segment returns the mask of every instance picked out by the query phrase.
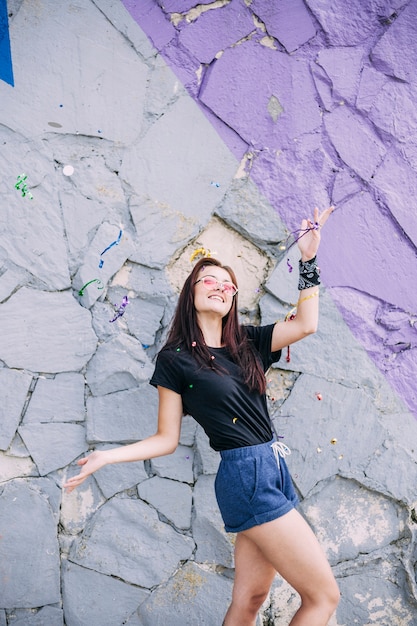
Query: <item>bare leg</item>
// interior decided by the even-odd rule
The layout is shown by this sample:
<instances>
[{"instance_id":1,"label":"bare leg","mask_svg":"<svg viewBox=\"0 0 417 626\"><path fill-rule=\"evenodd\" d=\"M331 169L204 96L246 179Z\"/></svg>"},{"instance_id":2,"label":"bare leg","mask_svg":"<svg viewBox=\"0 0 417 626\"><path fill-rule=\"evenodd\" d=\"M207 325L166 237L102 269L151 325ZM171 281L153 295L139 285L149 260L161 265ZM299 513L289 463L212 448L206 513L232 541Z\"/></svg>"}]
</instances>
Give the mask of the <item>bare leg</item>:
<instances>
[{"instance_id":1,"label":"bare leg","mask_svg":"<svg viewBox=\"0 0 417 626\"><path fill-rule=\"evenodd\" d=\"M258 612L269 591L271 585L276 573L275 569L253 541L242 533L237 533L235 549L235 574L232 601L222 626L254 626Z\"/></svg>"},{"instance_id":2,"label":"bare leg","mask_svg":"<svg viewBox=\"0 0 417 626\"><path fill-rule=\"evenodd\" d=\"M252 528L241 533L258 547L264 557L287 581L301 595L301 606L290 623L291 626L326 626L339 601L339 591L328 562L312 530L300 514L293 510L283 516L273 521ZM245 622L236 621L225 622L227 626L237 626ZM252 572L252 565L248 565L248 577Z\"/></svg>"}]
</instances>

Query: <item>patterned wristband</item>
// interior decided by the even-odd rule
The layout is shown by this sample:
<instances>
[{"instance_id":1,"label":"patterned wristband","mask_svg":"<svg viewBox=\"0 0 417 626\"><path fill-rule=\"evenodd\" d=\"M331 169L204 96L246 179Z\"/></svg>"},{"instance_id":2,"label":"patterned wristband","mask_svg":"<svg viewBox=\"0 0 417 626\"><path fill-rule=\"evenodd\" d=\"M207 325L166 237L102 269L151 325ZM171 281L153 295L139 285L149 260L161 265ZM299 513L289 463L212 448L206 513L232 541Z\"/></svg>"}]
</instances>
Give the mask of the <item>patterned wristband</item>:
<instances>
[{"instance_id":1,"label":"patterned wristband","mask_svg":"<svg viewBox=\"0 0 417 626\"><path fill-rule=\"evenodd\" d=\"M316 258L315 257L307 261L299 261L299 275L298 290L308 289L309 287L318 286L320 283L319 269L317 265Z\"/></svg>"}]
</instances>

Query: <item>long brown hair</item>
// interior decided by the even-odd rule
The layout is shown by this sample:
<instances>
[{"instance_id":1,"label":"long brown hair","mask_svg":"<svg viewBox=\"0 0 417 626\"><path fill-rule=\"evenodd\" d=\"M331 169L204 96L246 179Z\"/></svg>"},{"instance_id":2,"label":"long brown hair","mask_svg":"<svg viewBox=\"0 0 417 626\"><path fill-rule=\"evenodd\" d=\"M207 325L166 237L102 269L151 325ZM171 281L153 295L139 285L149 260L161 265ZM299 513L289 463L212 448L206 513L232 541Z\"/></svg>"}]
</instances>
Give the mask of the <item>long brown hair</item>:
<instances>
[{"instance_id":1,"label":"long brown hair","mask_svg":"<svg viewBox=\"0 0 417 626\"><path fill-rule=\"evenodd\" d=\"M207 266L214 266L222 268L228 272L233 282L237 286L236 276L231 268L220 263L217 259L209 257L201 259L197 262L185 282L181 291L166 343L163 349L184 346L194 357L201 366L209 367L221 374L222 370L216 363L204 341L203 335L197 321L197 315L194 303L194 293L195 283L200 272ZM237 303L238 293L233 298L232 306L228 314L222 319L222 343L229 349L232 359L242 369L244 381L252 391L256 390L265 394L266 386L266 381L261 361L257 356L253 347L244 329L238 320L238 308Z\"/></svg>"}]
</instances>

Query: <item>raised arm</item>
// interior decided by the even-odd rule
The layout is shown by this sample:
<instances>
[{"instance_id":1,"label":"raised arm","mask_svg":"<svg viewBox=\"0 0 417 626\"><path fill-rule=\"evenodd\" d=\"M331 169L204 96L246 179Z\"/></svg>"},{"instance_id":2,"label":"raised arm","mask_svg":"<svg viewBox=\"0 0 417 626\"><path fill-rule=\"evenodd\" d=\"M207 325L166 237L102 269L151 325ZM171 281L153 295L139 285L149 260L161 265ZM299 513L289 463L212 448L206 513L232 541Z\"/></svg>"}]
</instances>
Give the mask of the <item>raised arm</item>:
<instances>
[{"instance_id":1,"label":"raised arm","mask_svg":"<svg viewBox=\"0 0 417 626\"><path fill-rule=\"evenodd\" d=\"M157 433L141 441L131 444L107 450L97 450L76 462L82 467L79 474L67 480L63 487L68 493L83 483L85 479L99 469L108 464L136 461L148 459L173 453L178 445L183 411L182 400L180 395L166 388L158 387L159 400Z\"/></svg>"},{"instance_id":2,"label":"raised arm","mask_svg":"<svg viewBox=\"0 0 417 626\"><path fill-rule=\"evenodd\" d=\"M318 285L300 289L296 316L290 323L282 322L277 322L274 327L271 344L271 351L277 351L315 332L318 326L319 298L319 289ZM301 255L301 265L304 269L309 266L307 262L315 259L319 247L321 236L320 231L335 207L330 207L324 211L319 215L318 208L314 209L314 221L304 219L301 224L301 230L309 229L298 241L298 245ZM314 227L317 223L318 227Z\"/></svg>"}]
</instances>

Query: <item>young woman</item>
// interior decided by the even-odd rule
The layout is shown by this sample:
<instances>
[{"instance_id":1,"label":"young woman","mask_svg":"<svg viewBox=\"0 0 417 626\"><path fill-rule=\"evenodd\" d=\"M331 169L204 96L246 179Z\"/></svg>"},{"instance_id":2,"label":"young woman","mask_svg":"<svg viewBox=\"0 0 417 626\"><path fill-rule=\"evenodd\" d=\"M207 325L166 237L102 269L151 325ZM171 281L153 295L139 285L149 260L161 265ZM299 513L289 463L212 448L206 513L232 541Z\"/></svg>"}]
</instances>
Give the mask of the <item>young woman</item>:
<instances>
[{"instance_id":1,"label":"young woman","mask_svg":"<svg viewBox=\"0 0 417 626\"><path fill-rule=\"evenodd\" d=\"M277 323L261 327L239 325L238 319L236 278L232 270L213 258L205 258L197 262L182 289L167 342L159 354L151 383L157 387L159 396L158 427L155 435L136 443L104 451L96 451L77 462L82 468L78 475L68 480L64 486L69 492L105 464L143 460L172 453L178 445L183 413L191 414L206 431L213 449L220 451L221 461L215 482L216 494L226 530L237 533L235 547L235 574L232 601L224 620L224 626L254 626L257 614L268 593L275 574L279 572L300 595L302 604L291 621L291 626L326 626L337 605L340 593L327 560L310 527L295 509L297 499L284 458L289 449L274 438L265 397L266 380L264 372L279 358L283 348L316 331L318 322L318 293L319 277L315 258L320 243L320 230L332 212L331 207L320 214L315 208L314 221L303 219L298 246L301 254L299 287L300 291L296 317L289 323Z\"/></svg>"}]
</instances>

